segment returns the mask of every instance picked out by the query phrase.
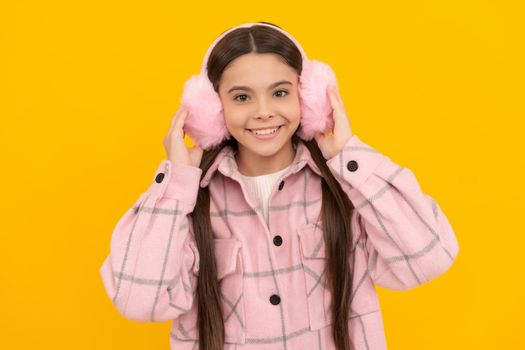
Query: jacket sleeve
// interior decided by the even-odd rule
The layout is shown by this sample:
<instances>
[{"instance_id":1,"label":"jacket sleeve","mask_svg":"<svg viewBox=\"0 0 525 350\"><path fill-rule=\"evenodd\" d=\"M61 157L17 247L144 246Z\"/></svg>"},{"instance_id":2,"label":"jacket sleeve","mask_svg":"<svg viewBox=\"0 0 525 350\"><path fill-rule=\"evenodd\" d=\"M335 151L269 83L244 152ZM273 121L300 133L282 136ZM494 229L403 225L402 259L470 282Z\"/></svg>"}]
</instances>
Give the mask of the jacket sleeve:
<instances>
[{"instance_id":1,"label":"jacket sleeve","mask_svg":"<svg viewBox=\"0 0 525 350\"><path fill-rule=\"evenodd\" d=\"M396 164L388 157L377 151L362 141L354 134L347 142L341 151L327 161L327 165L351 200L355 208L353 217L357 222L357 239L365 249L368 262L368 272L375 284L389 289L406 290L427 282L446 272L451 266L459 251L459 246L453 230L447 218L437 203L430 195L423 193L415 176L411 170Z\"/></svg>"},{"instance_id":2,"label":"jacket sleeve","mask_svg":"<svg viewBox=\"0 0 525 350\"><path fill-rule=\"evenodd\" d=\"M190 309L194 298L197 279L196 275L199 265L199 257L193 234L192 223L188 215L195 207L202 168L179 164L172 165L169 160L163 160L157 169L154 180L146 192L142 193L134 205L125 212L116 225L112 234L109 254L104 261L100 269L103 284L107 294L118 311L127 319L142 322L160 322L173 319Z\"/></svg>"}]
</instances>

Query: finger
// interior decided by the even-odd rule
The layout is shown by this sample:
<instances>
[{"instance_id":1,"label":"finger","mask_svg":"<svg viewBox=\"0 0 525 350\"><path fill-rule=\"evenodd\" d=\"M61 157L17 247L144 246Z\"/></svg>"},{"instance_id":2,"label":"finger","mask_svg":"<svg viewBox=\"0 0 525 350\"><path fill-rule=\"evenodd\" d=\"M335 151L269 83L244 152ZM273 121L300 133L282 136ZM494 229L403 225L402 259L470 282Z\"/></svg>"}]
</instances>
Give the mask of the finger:
<instances>
[{"instance_id":1,"label":"finger","mask_svg":"<svg viewBox=\"0 0 525 350\"><path fill-rule=\"evenodd\" d=\"M334 87L333 93L334 95L334 97L337 102L337 103L339 110L345 113L346 113L344 103L339 91L337 87Z\"/></svg>"},{"instance_id":2,"label":"finger","mask_svg":"<svg viewBox=\"0 0 525 350\"><path fill-rule=\"evenodd\" d=\"M185 109L183 110L182 110L180 114L177 118L175 123L174 130L175 132L178 131L184 134L183 128L185 119L187 115L187 111Z\"/></svg>"},{"instance_id":3,"label":"finger","mask_svg":"<svg viewBox=\"0 0 525 350\"><path fill-rule=\"evenodd\" d=\"M340 103L336 95L335 90L333 87L332 89L330 89L328 93L331 105L334 110L339 111L340 109Z\"/></svg>"},{"instance_id":4,"label":"finger","mask_svg":"<svg viewBox=\"0 0 525 350\"><path fill-rule=\"evenodd\" d=\"M337 89L337 95L339 102L341 110L345 111L344 103L341 95L339 91Z\"/></svg>"},{"instance_id":5,"label":"finger","mask_svg":"<svg viewBox=\"0 0 525 350\"><path fill-rule=\"evenodd\" d=\"M182 107L178 109L175 114L172 118L168 133L169 134L171 134L176 124L177 120L180 115L182 111Z\"/></svg>"},{"instance_id":6,"label":"finger","mask_svg":"<svg viewBox=\"0 0 525 350\"><path fill-rule=\"evenodd\" d=\"M342 100L339 90L340 89L334 88L334 93L337 98L339 102L342 102Z\"/></svg>"}]
</instances>

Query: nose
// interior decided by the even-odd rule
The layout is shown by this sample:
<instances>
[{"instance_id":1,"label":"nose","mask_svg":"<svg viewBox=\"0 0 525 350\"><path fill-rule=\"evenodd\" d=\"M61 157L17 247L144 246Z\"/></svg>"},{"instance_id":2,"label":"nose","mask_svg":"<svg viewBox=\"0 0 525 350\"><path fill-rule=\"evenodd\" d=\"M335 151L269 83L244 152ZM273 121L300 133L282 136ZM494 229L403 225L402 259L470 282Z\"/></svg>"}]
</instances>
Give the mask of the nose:
<instances>
[{"instance_id":1,"label":"nose","mask_svg":"<svg viewBox=\"0 0 525 350\"><path fill-rule=\"evenodd\" d=\"M273 113L269 112L261 113L263 112L258 112L257 115L257 119L261 119L261 120L273 118Z\"/></svg>"},{"instance_id":2,"label":"nose","mask_svg":"<svg viewBox=\"0 0 525 350\"><path fill-rule=\"evenodd\" d=\"M260 119L267 119L273 117L273 113L269 107L268 103L265 103L267 102L261 100L261 102L259 102L257 112L257 118Z\"/></svg>"}]
</instances>

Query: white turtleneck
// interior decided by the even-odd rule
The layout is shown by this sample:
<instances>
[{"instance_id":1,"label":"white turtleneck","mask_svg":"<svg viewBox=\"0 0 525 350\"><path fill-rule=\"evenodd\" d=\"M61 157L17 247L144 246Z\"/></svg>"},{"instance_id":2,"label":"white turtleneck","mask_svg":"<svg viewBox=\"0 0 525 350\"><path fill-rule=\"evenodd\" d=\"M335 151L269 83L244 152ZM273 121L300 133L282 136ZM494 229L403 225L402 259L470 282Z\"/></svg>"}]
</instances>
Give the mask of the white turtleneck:
<instances>
[{"instance_id":1,"label":"white turtleneck","mask_svg":"<svg viewBox=\"0 0 525 350\"><path fill-rule=\"evenodd\" d=\"M252 198L256 199L262 208L264 217L268 226L268 205L269 197L274 187L276 182L285 171L293 165L291 163L289 166L279 171L263 175L257 176L246 176L241 174L241 176L251 197Z\"/></svg>"}]
</instances>

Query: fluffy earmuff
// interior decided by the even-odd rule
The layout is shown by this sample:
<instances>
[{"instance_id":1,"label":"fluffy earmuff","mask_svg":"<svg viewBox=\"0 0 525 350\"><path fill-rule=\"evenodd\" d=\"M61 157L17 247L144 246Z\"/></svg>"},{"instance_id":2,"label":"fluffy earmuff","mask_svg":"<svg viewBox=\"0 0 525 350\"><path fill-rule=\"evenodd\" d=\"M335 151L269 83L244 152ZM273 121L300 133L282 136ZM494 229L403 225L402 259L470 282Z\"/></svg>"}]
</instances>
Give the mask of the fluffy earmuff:
<instances>
[{"instance_id":1,"label":"fluffy earmuff","mask_svg":"<svg viewBox=\"0 0 525 350\"><path fill-rule=\"evenodd\" d=\"M323 62L315 60L306 60L303 64L302 72L299 78L299 92L301 103L301 114L300 125L297 134L300 138L307 141L312 139L318 133L324 133L333 128L334 122L332 115L333 110L328 95L328 89L332 86L337 86L337 82L335 74L329 65Z\"/></svg>"},{"instance_id":2,"label":"fluffy earmuff","mask_svg":"<svg viewBox=\"0 0 525 350\"><path fill-rule=\"evenodd\" d=\"M194 75L186 81L182 95L181 102L182 106L188 111L183 128L183 129L195 142L200 148L207 149L214 146L231 137L227 129L221 101L219 96L215 91L212 84L206 75L202 73L198 75Z\"/></svg>"}]
</instances>

